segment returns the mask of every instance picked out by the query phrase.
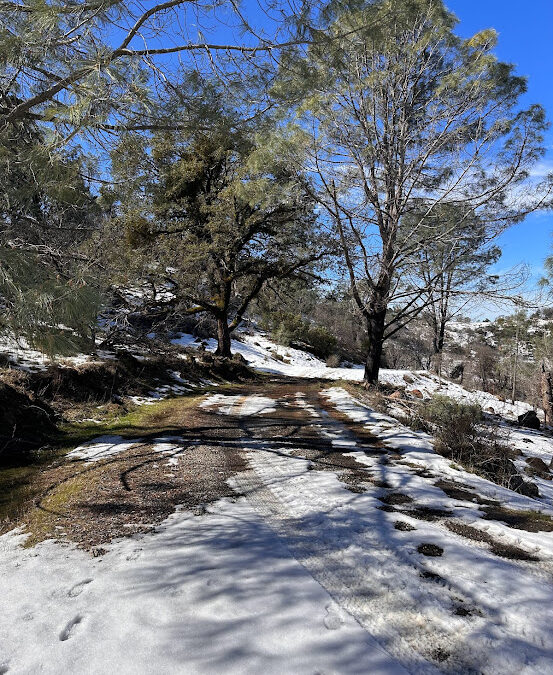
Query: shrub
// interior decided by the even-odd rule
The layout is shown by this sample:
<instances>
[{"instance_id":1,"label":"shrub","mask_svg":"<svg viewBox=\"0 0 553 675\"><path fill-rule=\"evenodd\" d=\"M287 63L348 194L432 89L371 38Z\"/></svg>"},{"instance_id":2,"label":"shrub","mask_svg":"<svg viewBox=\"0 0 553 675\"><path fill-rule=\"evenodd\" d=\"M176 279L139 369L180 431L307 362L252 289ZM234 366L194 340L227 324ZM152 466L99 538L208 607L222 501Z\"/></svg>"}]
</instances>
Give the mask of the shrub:
<instances>
[{"instance_id":1,"label":"shrub","mask_svg":"<svg viewBox=\"0 0 553 675\"><path fill-rule=\"evenodd\" d=\"M336 338L324 327L313 324L303 319L300 315L284 312L278 312L264 319L264 324L270 332L273 339L278 343L285 346L293 346L306 347L316 356L326 359L336 348Z\"/></svg>"},{"instance_id":2,"label":"shrub","mask_svg":"<svg viewBox=\"0 0 553 675\"><path fill-rule=\"evenodd\" d=\"M461 403L443 395L434 395L430 401L422 405L419 414L419 427L433 433L437 451L444 455L464 465L474 465L475 455L479 450L479 440L478 425L482 419L482 408L476 404Z\"/></svg>"},{"instance_id":3,"label":"shrub","mask_svg":"<svg viewBox=\"0 0 553 675\"><path fill-rule=\"evenodd\" d=\"M326 360L326 366L332 368L336 368L340 367L341 361L341 359L339 355L335 353L331 353Z\"/></svg>"},{"instance_id":4,"label":"shrub","mask_svg":"<svg viewBox=\"0 0 553 675\"><path fill-rule=\"evenodd\" d=\"M513 477L518 473L511 459L513 453L505 443L497 425L482 425L482 408L477 404L460 403L444 395L436 395L427 403L422 405L419 411L418 419L414 419L415 425L432 433L435 439L435 447L437 451L468 470L479 474L499 484L508 486L522 492L513 486Z\"/></svg>"}]
</instances>

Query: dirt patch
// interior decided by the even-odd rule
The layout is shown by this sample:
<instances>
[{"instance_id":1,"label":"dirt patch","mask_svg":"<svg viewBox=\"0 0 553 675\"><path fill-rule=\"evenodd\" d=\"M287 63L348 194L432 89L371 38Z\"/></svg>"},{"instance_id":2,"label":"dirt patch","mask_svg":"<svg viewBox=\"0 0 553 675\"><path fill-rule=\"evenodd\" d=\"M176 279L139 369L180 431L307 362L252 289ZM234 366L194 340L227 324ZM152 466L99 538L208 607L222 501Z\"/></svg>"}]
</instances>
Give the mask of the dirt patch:
<instances>
[{"instance_id":1,"label":"dirt patch","mask_svg":"<svg viewBox=\"0 0 553 675\"><path fill-rule=\"evenodd\" d=\"M395 529L401 531L412 531L416 529L415 527L405 521L403 521L397 520L399 521L395 521L394 526Z\"/></svg>"},{"instance_id":2,"label":"dirt patch","mask_svg":"<svg viewBox=\"0 0 553 675\"><path fill-rule=\"evenodd\" d=\"M244 470L245 464L236 442L239 433L235 426L218 419L217 424L207 415L192 409L181 412L185 419L180 419L180 442L174 441L177 447L173 453L159 453L150 439L145 440L125 452L95 463L73 461L45 471L41 477L42 491L33 508L24 519L31 534L28 544L52 537L71 541L86 549L99 550L100 544L105 544L116 538L150 530L172 513L179 504L191 509L222 498L236 496L225 481L237 472Z\"/></svg>"},{"instance_id":3,"label":"dirt patch","mask_svg":"<svg viewBox=\"0 0 553 675\"><path fill-rule=\"evenodd\" d=\"M498 541L486 532L458 521L450 521L446 523L448 529L458 535L471 540L485 543L489 545L491 552L499 557L515 560L534 562L539 561L539 558L516 546L508 544Z\"/></svg>"},{"instance_id":4,"label":"dirt patch","mask_svg":"<svg viewBox=\"0 0 553 675\"><path fill-rule=\"evenodd\" d=\"M512 528L525 530L531 532L539 532L544 531L549 532L553 531L553 518L545 514L535 511L511 510L499 505L497 506L488 506L483 509L485 513L483 518L489 520L497 520L505 523Z\"/></svg>"},{"instance_id":5,"label":"dirt patch","mask_svg":"<svg viewBox=\"0 0 553 675\"><path fill-rule=\"evenodd\" d=\"M375 436L368 431L363 423L353 421L348 415L336 409L323 394L319 394L317 401L318 406L324 410L333 419L339 422L346 427L346 429L354 435L358 445L357 449L364 452L369 455L384 455L388 454L388 450L384 444Z\"/></svg>"},{"instance_id":6,"label":"dirt patch","mask_svg":"<svg viewBox=\"0 0 553 675\"><path fill-rule=\"evenodd\" d=\"M436 573L426 569L422 569L419 573L420 577L437 583L441 583L445 584L446 582L444 578L440 575Z\"/></svg>"},{"instance_id":7,"label":"dirt patch","mask_svg":"<svg viewBox=\"0 0 553 675\"><path fill-rule=\"evenodd\" d=\"M440 480L433 484L439 488L449 497L456 500L474 502L484 505L494 505L498 503L497 500L490 499L482 497L472 490L470 486L452 481L444 480Z\"/></svg>"},{"instance_id":8,"label":"dirt patch","mask_svg":"<svg viewBox=\"0 0 553 675\"><path fill-rule=\"evenodd\" d=\"M428 543L421 543L417 548L417 550L420 554L431 557L441 557L444 551L441 547L434 544Z\"/></svg>"},{"instance_id":9,"label":"dirt patch","mask_svg":"<svg viewBox=\"0 0 553 675\"><path fill-rule=\"evenodd\" d=\"M325 420L311 416L304 404L299 403L296 394L300 391L303 395L301 400L317 409L320 401L318 394L320 384L312 381L303 383L300 390L297 383L283 382L277 381L259 388L259 392L276 399L279 403L276 410L262 417L254 417L242 420L241 426L246 435L256 439L262 439L268 450L272 448L277 452L285 447L292 456L310 460L310 470L335 472L342 483L353 493L362 493L374 483L372 470L348 453L354 451L373 452L365 446L366 439L359 439L345 427L344 434L349 437L353 445L342 448L320 433L325 424ZM257 388L249 387L249 393L257 393Z\"/></svg>"},{"instance_id":10,"label":"dirt patch","mask_svg":"<svg viewBox=\"0 0 553 675\"><path fill-rule=\"evenodd\" d=\"M413 499L407 495L402 493L397 493L391 492L388 494L377 498L382 502L389 505L400 505L413 502Z\"/></svg>"},{"instance_id":11,"label":"dirt patch","mask_svg":"<svg viewBox=\"0 0 553 675\"><path fill-rule=\"evenodd\" d=\"M450 517L454 514L451 510L428 507L424 506L420 506L413 509L408 509L404 510L404 514L418 519L432 522L444 518Z\"/></svg>"},{"instance_id":12,"label":"dirt patch","mask_svg":"<svg viewBox=\"0 0 553 675\"><path fill-rule=\"evenodd\" d=\"M395 506L387 505L381 505L383 506L378 506L375 508L384 512L395 512L399 510L394 507Z\"/></svg>"}]
</instances>

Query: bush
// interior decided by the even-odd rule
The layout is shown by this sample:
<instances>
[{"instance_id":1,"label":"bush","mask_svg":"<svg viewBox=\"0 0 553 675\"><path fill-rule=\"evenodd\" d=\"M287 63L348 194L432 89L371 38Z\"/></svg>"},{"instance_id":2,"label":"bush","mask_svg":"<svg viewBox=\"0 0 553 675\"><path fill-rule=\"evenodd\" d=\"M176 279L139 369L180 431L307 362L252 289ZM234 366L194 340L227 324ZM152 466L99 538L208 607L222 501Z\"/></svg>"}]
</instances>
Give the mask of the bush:
<instances>
[{"instance_id":1,"label":"bush","mask_svg":"<svg viewBox=\"0 0 553 675\"><path fill-rule=\"evenodd\" d=\"M326 360L326 366L332 368L336 368L340 367L341 361L341 359L339 355L335 353L332 353Z\"/></svg>"},{"instance_id":2,"label":"bush","mask_svg":"<svg viewBox=\"0 0 553 675\"><path fill-rule=\"evenodd\" d=\"M506 446L497 426L481 424L483 416L481 407L477 404L460 403L444 395L435 395L430 402L422 405L415 423L419 428L423 428L434 435L436 451L451 459L456 463L497 483L524 492L512 483L518 473L512 461L513 452Z\"/></svg>"},{"instance_id":3,"label":"bush","mask_svg":"<svg viewBox=\"0 0 553 675\"><path fill-rule=\"evenodd\" d=\"M331 355L336 347L337 340L325 327L316 325L305 320L299 315L283 312L277 312L264 318L264 325L269 331L272 337L278 344L306 348L316 356L325 359Z\"/></svg>"},{"instance_id":4,"label":"bush","mask_svg":"<svg viewBox=\"0 0 553 675\"><path fill-rule=\"evenodd\" d=\"M444 395L434 395L430 401L423 406L423 417L429 422L445 433L449 433L453 429L463 437L477 435L477 424L482 421L482 408L477 404L469 404L456 401Z\"/></svg>"}]
</instances>

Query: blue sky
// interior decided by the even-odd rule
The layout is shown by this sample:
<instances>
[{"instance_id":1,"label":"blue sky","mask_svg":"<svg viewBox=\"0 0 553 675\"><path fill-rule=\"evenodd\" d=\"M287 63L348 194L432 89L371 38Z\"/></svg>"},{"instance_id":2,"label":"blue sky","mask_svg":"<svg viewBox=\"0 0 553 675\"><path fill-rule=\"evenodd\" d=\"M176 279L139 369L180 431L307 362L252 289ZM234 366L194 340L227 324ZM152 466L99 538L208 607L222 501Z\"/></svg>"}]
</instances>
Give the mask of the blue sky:
<instances>
[{"instance_id":1,"label":"blue sky","mask_svg":"<svg viewBox=\"0 0 553 675\"><path fill-rule=\"evenodd\" d=\"M496 54L503 61L517 64L517 73L528 77L528 90L522 104L539 103L545 107L549 119L553 122L553 0L464 0L445 0L445 4L461 19L456 32L465 38L483 28L493 27L500 33ZM553 250L553 212L543 212L529 215L524 222L515 226L506 232L498 242L504 252L497 266L497 273L523 261L532 268L534 282L540 277L544 258ZM553 171L553 129L547 133L546 142L549 151L544 160L544 166Z\"/></svg>"}]
</instances>

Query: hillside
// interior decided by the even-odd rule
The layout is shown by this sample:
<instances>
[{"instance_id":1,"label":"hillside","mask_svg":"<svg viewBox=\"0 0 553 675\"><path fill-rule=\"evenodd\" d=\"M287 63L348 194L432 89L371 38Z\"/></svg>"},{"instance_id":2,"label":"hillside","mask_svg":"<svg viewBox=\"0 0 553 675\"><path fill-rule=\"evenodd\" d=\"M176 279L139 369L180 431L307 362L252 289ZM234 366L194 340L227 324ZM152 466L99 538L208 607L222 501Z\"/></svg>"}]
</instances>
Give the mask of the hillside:
<instances>
[{"instance_id":1,"label":"hillside","mask_svg":"<svg viewBox=\"0 0 553 675\"><path fill-rule=\"evenodd\" d=\"M184 660L189 672L253 672L304 672L331 667L337 672L401 673L468 672L485 664L485 673L545 672L552 655L549 647L553 588L549 580L553 564L553 491L548 466L553 456L552 432L519 428L511 422L529 405L513 405L424 372L381 370L386 413L374 410L360 386L361 368L330 368L308 353L274 344L267 336L255 332L232 345L260 373L258 382L217 386L188 383L179 391L160 389L132 403L136 412L116 423L83 422L79 447L70 444L45 473L47 488L12 530L0 537L0 586L7 607L0 620L6 672L102 672L107 661L123 672L149 672L152 663L165 672L174 672ZM487 411L482 424L492 425L511 452L520 474L537 487L538 496L526 496L467 470L436 452L431 434L405 427L406 409L429 400L437 392L463 403L479 402ZM177 347L193 355L201 345L189 335L174 338ZM536 457L544 463L545 471L530 470Z\"/></svg>"}]
</instances>

